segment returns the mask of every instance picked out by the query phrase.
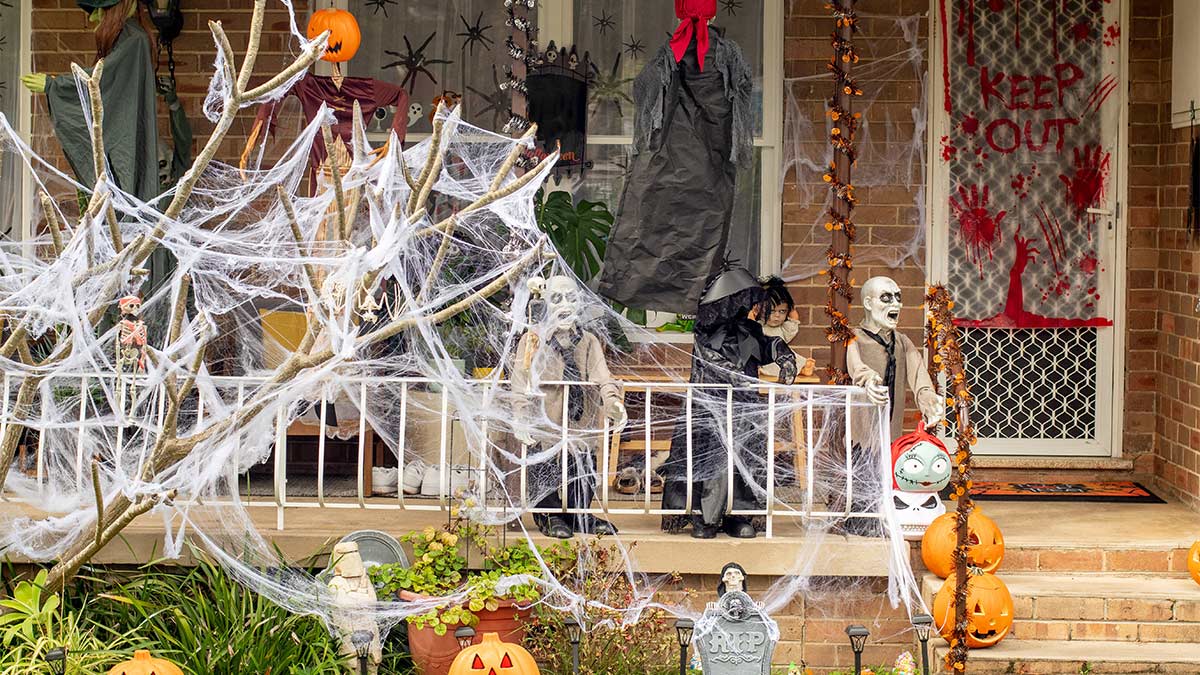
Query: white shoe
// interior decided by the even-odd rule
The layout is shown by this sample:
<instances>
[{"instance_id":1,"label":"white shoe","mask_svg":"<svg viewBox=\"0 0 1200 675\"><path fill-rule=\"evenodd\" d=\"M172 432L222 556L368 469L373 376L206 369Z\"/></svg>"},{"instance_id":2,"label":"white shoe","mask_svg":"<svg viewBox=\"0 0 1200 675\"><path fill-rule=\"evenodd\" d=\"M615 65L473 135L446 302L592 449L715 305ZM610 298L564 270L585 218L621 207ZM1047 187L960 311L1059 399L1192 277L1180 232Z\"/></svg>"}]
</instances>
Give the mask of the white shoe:
<instances>
[{"instance_id":1,"label":"white shoe","mask_svg":"<svg viewBox=\"0 0 1200 675\"><path fill-rule=\"evenodd\" d=\"M453 496L472 488L471 473L472 469L466 466L456 465L451 468L449 491L449 496ZM442 480L442 466L430 465L425 473L421 484L420 495L425 496L439 496Z\"/></svg>"},{"instance_id":2,"label":"white shoe","mask_svg":"<svg viewBox=\"0 0 1200 675\"><path fill-rule=\"evenodd\" d=\"M395 468L379 467L372 467L372 493L380 495L395 495L397 490L398 470Z\"/></svg>"},{"instance_id":3,"label":"white shoe","mask_svg":"<svg viewBox=\"0 0 1200 675\"><path fill-rule=\"evenodd\" d=\"M423 479L428 473L429 466L425 461L418 458L406 464L403 474L403 490L405 495L416 495L422 491L423 483Z\"/></svg>"}]
</instances>

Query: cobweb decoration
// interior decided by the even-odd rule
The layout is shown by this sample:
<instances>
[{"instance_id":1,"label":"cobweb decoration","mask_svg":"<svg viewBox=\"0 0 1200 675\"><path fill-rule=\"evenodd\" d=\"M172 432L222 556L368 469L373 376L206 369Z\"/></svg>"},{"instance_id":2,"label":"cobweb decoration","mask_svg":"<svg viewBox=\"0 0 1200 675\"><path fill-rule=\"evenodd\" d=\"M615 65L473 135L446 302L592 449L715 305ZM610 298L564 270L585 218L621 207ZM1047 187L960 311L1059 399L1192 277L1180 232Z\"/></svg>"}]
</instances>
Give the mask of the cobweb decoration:
<instances>
[{"instance_id":1,"label":"cobweb decoration","mask_svg":"<svg viewBox=\"0 0 1200 675\"><path fill-rule=\"evenodd\" d=\"M888 267L924 266L923 250L927 217L925 199L927 164L926 39L921 30L927 19L922 15L904 16L870 14L859 11L860 29L855 45L861 58L854 68L854 78L865 93L854 100L854 111L863 113L854 143L859 155L853 170L855 188L860 191L862 206L872 206L872 188L889 187L888 193L908 193L912 199L895 199L896 221L864 213L859 216L863 229L854 251L856 268L878 263ZM832 149L824 142L832 125L826 113L829 74L823 63L817 73L785 79L785 119L782 178L785 210L792 204L799 206L797 234L784 244L782 275L789 281L810 278L827 268L825 253L831 237L824 227L832 198L822 177L834 159ZM885 226L873 236L868 233L869 226Z\"/></svg>"},{"instance_id":2,"label":"cobweb decoration","mask_svg":"<svg viewBox=\"0 0 1200 675\"><path fill-rule=\"evenodd\" d=\"M527 542L530 506L560 489L559 459L609 440L609 427L563 422L565 413L530 404L555 385L542 375L547 349L530 358L534 390L514 391L500 373L523 367L516 348L526 332L551 340L558 324L531 295L531 280L552 275L571 275L536 224L533 198L558 158L553 154L524 174L514 167L533 142L534 128L516 140L467 124L454 112L438 109L431 138L404 150L396 137L378 154L368 147L360 118L348 149L349 164L324 174L309 191L310 148L334 121L327 110L297 132L271 166L234 167L212 159L239 108L277 97L325 48L301 37L291 21L301 57L267 86L249 88L250 57L238 66L218 24L213 27L220 56L210 94L217 129L179 186L151 203L139 202L106 179L86 188L33 152L0 116L0 151L20 158L39 195L35 241L0 245L0 311L8 330L0 344L0 475L7 504L0 504L0 555L58 563L51 572L51 590L62 585L134 517L157 513L166 527L165 555L180 556L185 540L196 544L238 581L290 611L320 617L334 631L348 613L386 629L405 619L466 598L466 590L419 602L382 602L350 608L336 604L325 580L287 566L255 523L242 488L254 467L270 463L277 438L321 400L380 433L396 462L413 461L397 411L437 424L444 410L454 411L477 483L448 497L459 516L479 524L512 526ZM718 444L691 468L696 480L718 479L736 470L765 509L769 495L779 535L795 545L791 572L756 598L773 612L802 596L810 617L836 610L848 590L881 595L911 611L922 604L891 504L884 416L857 387L775 387L729 373L737 394L736 414L723 395L688 395L676 368L689 354L666 347L639 355L639 369L661 377L661 388L627 430L631 437L706 425ZM635 624L650 607L697 619L702 608L662 592L672 577L643 572L631 550L636 534L612 537L631 589L630 597L597 599L559 580L543 561L540 603L582 618L599 604L622 625ZM110 316L120 297L141 292L142 262L159 246L179 261L169 281L143 299L144 317L151 329L145 371L123 373L115 366L118 330ZM849 537L873 544L890 571L886 589L850 575L835 584L816 576L830 549ZM579 326L597 336L613 364L628 355L629 336L641 332L580 283ZM469 379L453 359L467 336L500 366L489 379ZM786 481L764 471L768 427L778 445L807 458ZM305 319L298 343L287 348L265 328L264 314L290 309ZM13 454L21 435L38 440L37 467L17 466ZM522 434L554 439L526 449L512 440ZM83 91L97 91L98 81L79 74ZM84 212L77 207L77 190L89 197ZM530 579L500 579L501 589Z\"/></svg>"}]
</instances>

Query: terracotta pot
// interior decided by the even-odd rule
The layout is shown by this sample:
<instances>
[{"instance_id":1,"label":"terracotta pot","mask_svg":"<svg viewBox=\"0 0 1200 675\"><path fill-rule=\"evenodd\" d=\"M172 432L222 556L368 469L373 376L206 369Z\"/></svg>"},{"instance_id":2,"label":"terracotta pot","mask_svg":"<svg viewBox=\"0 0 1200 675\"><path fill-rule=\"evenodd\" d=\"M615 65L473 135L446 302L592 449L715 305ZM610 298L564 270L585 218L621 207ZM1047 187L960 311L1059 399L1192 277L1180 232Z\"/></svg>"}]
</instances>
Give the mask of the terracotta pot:
<instances>
[{"instance_id":1,"label":"terracotta pot","mask_svg":"<svg viewBox=\"0 0 1200 675\"><path fill-rule=\"evenodd\" d=\"M414 665L420 675L447 675L450 667L460 648L454 634L460 624L448 624L446 634L438 636L431 628L418 629L409 623L408 630L409 648ZM511 600L500 600L498 608L494 611L484 610L475 613L480 622L474 627L476 632L473 644L479 644L484 633L495 632L503 642L522 643L525 637L524 624L532 613L532 608L522 608ZM399 591L400 600L409 601L420 600L428 597L407 591Z\"/></svg>"}]
</instances>

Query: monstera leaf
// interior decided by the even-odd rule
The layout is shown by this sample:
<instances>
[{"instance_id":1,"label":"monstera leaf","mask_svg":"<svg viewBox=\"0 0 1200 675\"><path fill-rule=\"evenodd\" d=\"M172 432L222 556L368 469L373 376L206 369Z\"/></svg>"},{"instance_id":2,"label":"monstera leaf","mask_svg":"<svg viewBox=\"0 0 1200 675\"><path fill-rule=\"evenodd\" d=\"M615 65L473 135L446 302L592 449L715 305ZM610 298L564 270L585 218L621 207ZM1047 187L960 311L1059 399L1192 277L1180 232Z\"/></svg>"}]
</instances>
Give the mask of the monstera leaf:
<instances>
[{"instance_id":1,"label":"monstera leaf","mask_svg":"<svg viewBox=\"0 0 1200 675\"><path fill-rule=\"evenodd\" d=\"M582 281L588 282L599 272L604 256L607 242L614 220L613 215L603 203L581 200L576 204L571 194L564 191L555 191L546 195L540 190L535 198L537 220L540 228L545 232L561 257Z\"/></svg>"}]
</instances>

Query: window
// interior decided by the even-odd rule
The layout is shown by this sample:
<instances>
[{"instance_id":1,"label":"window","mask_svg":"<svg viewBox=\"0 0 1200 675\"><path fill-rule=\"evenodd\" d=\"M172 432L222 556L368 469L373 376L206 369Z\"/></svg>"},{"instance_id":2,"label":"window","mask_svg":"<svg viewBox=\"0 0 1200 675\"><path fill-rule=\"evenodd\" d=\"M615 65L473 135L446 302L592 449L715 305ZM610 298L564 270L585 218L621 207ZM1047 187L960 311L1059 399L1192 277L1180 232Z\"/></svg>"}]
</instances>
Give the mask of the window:
<instances>
[{"instance_id":1,"label":"window","mask_svg":"<svg viewBox=\"0 0 1200 675\"><path fill-rule=\"evenodd\" d=\"M347 64L347 75L378 78L406 85L412 102L421 106L420 115L413 109L408 130L410 140L420 140L430 131L428 116L434 98L447 89L464 94L464 118L481 127L498 130L507 122L507 97L497 88L509 59L504 44L509 33L503 3L498 0L340 0L358 19L364 35L359 54ZM739 177L731 240L738 242L731 253L752 268L771 273L780 267L780 221L779 174L782 126L783 0L722 4L714 23L740 44L754 71L756 114L755 160ZM671 2L638 0L542 0L535 13L541 45L576 46L580 54L587 51L600 79L615 81L626 96L632 97L632 80L678 24ZM568 189L586 199L603 202L615 212L628 160L634 116L632 103L623 97L593 101L589 107L588 158L594 165L581 180L563 179L556 189ZM370 130L382 137L392 123L390 118L374 120ZM410 70L402 62L422 63L422 68Z\"/></svg>"},{"instance_id":2,"label":"window","mask_svg":"<svg viewBox=\"0 0 1200 675\"><path fill-rule=\"evenodd\" d=\"M29 96L20 82L20 75L29 71L27 40L29 33L30 0L0 1L0 111L16 131L23 132L27 126ZM20 157L14 152L2 151L0 155L0 239L14 239L23 237L19 224L24 223L23 212L25 171L22 170ZM7 150L1 143L0 150Z\"/></svg>"}]
</instances>

